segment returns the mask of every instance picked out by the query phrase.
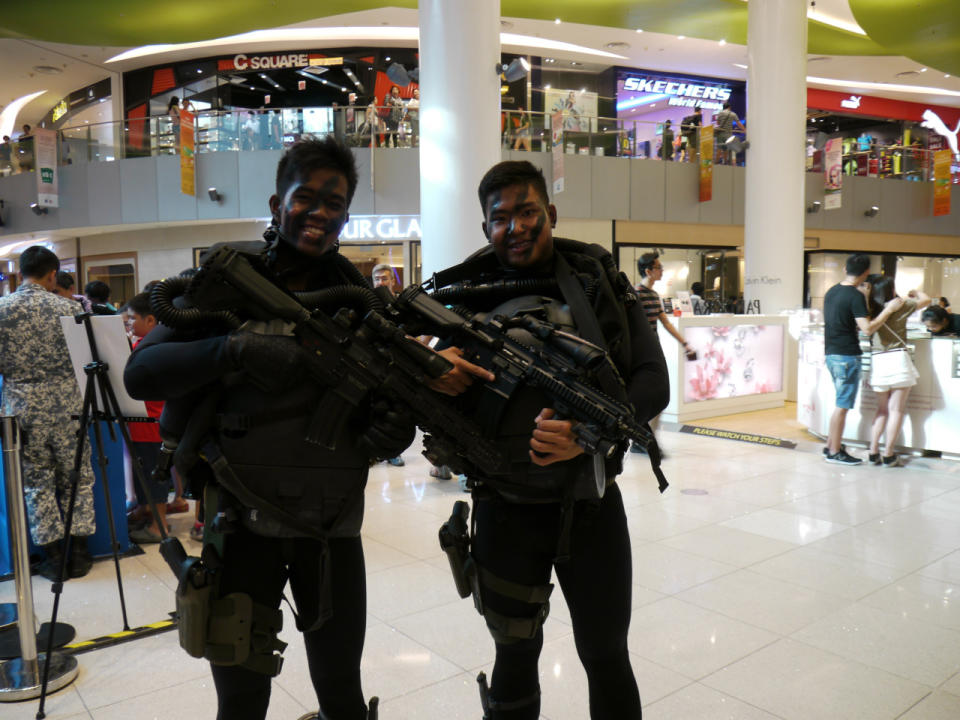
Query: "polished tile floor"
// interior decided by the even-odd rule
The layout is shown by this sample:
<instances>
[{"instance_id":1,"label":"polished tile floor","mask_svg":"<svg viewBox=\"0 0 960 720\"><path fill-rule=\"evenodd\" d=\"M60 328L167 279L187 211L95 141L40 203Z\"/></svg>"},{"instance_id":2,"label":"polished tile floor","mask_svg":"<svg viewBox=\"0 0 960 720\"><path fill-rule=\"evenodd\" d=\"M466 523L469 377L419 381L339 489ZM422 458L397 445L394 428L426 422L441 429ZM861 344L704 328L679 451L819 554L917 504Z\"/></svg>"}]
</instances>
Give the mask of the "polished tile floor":
<instances>
[{"instance_id":1,"label":"polished tile floor","mask_svg":"<svg viewBox=\"0 0 960 720\"><path fill-rule=\"evenodd\" d=\"M850 720L955 720L960 717L960 462L913 457L904 468L844 467L823 463L819 443L801 436L796 451L672 432L661 432L671 488L661 497L644 456L630 455L621 483L632 534L634 610L628 642L647 720ZM365 690L380 697L383 720L477 720L480 716L475 675L491 666L494 646L469 600L459 600L435 537L454 500L464 497L456 483L429 478L427 461L408 450L404 469L381 464L370 471L364 537L369 583L369 614L363 669ZM111 720L214 718L215 696L206 665L180 651L173 632L81 655L79 680L48 699L47 718ZM568 611L559 597L547 622L541 663L542 717L551 720L588 719L586 682L575 652ZM76 626L81 639L121 629L113 563L98 562L89 577L65 585L61 616ZM173 578L153 548L121 562L131 626L162 620L173 608ZM283 672L274 682L269 718L291 720L314 707L302 645L296 631L284 630L289 646ZM736 420L756 432L791 434L789 411ZM48 618L52 599L49 581L33 578L38 615ZM0 706L3 720L33 719L37 701ZM200 547L187 539L191 518L174 516L174 529L195 552ZM0 602L13 600L12 582L0 583Z\"/></svg>"}]
</instances>

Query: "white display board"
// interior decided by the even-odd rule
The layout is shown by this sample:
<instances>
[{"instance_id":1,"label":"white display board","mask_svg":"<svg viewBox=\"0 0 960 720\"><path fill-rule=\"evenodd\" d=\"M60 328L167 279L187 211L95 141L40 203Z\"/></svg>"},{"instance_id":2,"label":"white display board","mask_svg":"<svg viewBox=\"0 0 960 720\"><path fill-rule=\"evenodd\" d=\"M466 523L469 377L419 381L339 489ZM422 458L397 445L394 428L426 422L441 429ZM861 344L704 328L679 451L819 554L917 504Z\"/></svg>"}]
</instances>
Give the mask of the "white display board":
<instances>
[{"instance_id":1,"label":"white display board","mask_svg":"<svg viewBox=\"0 0 960 720\"><path fill-rule=\"evenodd\" d=\"M123 372L131 351L122 316L118 315L93 315L90 319L99 359L108 365L107 375L124 418L141 418L148 417L144 401L133 400L126 392L123 381ZM84 324L76 322L74 316L61 316L60 320L82 397L88 379L83 367L93 361L92 352ZM104 398L100 396L98 400L100 410L105 410L107 406Z\"/></svg>"}]
</instances>

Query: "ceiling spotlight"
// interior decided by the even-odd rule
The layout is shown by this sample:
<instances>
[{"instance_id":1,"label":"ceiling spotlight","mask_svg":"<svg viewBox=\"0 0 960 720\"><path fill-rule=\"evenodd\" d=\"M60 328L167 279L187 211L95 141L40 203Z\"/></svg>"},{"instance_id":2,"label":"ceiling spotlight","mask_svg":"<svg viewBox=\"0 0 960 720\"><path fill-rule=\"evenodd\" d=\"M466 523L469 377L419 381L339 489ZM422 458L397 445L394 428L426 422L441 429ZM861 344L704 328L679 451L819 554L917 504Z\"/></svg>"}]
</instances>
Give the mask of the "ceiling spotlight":
<instances>
[{"instance_id":1,"label":"ceiling spotlight","mask_svg":"<svg viewBox=\"0 0 960 720\"><path fill-rule=\"evenodd\" d=\"M686 36L682 35L678 35L680 36L677 36L678 40L682 40L686 39Z\"/></svg>"},{"instance_id":2,"label":"ceiling spotlight","mask_svg":"<svg viewBox=\"0 0 960 720\"><path fill-rule=\"evenodd\" d=\"M560 18L556 18L554 22L556 23L554 24L561 24L561 20Z\"/></svg>"},{"instance_id":3,"label":"ceiling spotlight","mask_svg":"<svg viewBox=\"0 0 960 720\"><path fill-rule=\"evenodd\" d=\"M530 65L525 58L519 57L508 64L504 64L496 68L497 74L501 76L506 82L511 83L526 77L530 69Z\"/></svg>"},{"instance_id":4,"label":"ceiling spotlight","mask_svg":"<svg viewBox=\"0 0 960 720\"><path fill-rule=\"evenodd\" d=\"M807 213L812 214L819 212L823 204L819 201L813 201L807 208Z\"/></svg>"},{"instance_id":5,"label":"ceiling spotlight","mask_svg":"<svg viewBox=\"0 0 960 720\"><path fill-rule=\"evenodd\" d=\"M720 46L724 46L726 45L726 41L725 39L721 39L718 43Z\"/></svg>"},{"instance_id":6,"label":"ceiling spotlight","mask_svg":"<svg viewBox=\"0 0 960 720\"><path fill-rule=\"evenodd\" d=\"M36 202L34 202L29 205L30 210L37 216L44 215L48 213L48 208L41 206Z\"/></svg>"},{"instance_id":7,"label":"ceiling spotlight","mask_svg":"<svg viewBox=\"0 0 960 720\"><path fill-rule=\"evenodd\" d=\"M223 195L219 193L216 187L210 187L207 191L209 199L212 201L210 202L220 203L223 199Z\"/></svg>"},{"instance_id":8,"label":"ceiling spotlight","mask_svg":"<svg viewBox=\"0 0 960 720\"><path fill-rule=\"evenodd\" d=\"M872 206L863 213L867 217L874 217L878 215L880 211L878 206Z\"/></svg>"},{"instance_id":9,"label":"ceiling spotlight","mask_svg":"<svg viewBox=\"0 0 960 720\"><path fill-rule=\"evenodd\" d=\"M643 30L638 28L637 30L636 28L636 32L638 33L642 33L643 31Z\"/></svg>"},{"instance_id":10,"label":"ceiling spotlight","mask_svg":"<svg viewBox=\"0 0 960 720\"><path fill-rule=\"evenodd\" d=\"M396 85L405 87L409 85L411 81L409 74L405 67L396 61L388 67L386 73L388 79Z\"/></svg>"}]
</instances>

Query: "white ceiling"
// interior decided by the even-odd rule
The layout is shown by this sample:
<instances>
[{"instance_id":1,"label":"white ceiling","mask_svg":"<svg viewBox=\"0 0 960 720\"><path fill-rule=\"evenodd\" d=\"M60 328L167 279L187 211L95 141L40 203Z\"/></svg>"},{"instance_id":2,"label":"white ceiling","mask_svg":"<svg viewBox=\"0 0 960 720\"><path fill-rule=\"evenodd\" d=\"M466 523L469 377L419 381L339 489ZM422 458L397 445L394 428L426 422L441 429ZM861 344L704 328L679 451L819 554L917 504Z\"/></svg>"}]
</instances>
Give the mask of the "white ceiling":
<instances>
[{"instance_id":1,"label":"white ceiling","mask_svg":"<svg viewBox=\"0 0 960 720\"><path fill-rule=\"evenodd\" d=\"M211 49L186 51L110 64L104 61L130 48L82 46L47 43L26 40L0 39L0 109L15 98L40 90L48 91L21 110L17 126L25 122L35 123L63 96L88 84L125 70L191 57L229 54L234 51L265 49L245 45ZM504 18L504 31L557 40L624 55L627 59L608 63L643 68L746 80L746 71L734 64L746 64L746 46L689 38L682 40L670 35L585 25L563 24L517 18ZM807 75L846 80L936 87L960 93L960 79L932 70L920 73L921 65L902 57L874 57L822 56L810 64ZM351 13L299 24L293 27L365 26L386 25L416 27L417 11L407 9L387 8L379 10ZM838 87L833 89L941 105L960 106L960 97ZM560 66L573 60L593 69L603 67L593 56L572 52L550 52ZM837 17L852 20L846 0L818 0L817 9ZM47 65L63 70L57 75L41 74L33 68ZM607 43L627 43L630 47L608 50ZM384 46L409 45L409 43L377 42ZM897 74L914 70L917 74L900 78ZM284 47L274 44L267 47L278 49ZM530 54L547 54L538 50Z\"/></svg>"}]
</instances>

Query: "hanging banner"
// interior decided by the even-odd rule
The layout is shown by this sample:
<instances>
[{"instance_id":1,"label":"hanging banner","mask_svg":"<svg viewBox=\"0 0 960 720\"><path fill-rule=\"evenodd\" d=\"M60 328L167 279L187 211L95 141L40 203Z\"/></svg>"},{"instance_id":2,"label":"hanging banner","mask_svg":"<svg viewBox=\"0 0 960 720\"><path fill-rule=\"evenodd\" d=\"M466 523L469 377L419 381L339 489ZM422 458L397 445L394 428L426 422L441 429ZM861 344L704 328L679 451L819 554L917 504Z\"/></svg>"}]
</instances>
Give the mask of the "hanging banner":
<instances>
[{"instance_id":1,"label":"hanging banner","mask_svg":"<svg viewBox=\"0 0 960 720\"><path fill-rule=\"evenodd\" d=\"M712 178L714 151L714 125L706 124L699 129L700 139L699 198L700 202L704 202L712 200Z\"/></svg>"},{"instance_id":2,"label":"hanging banner","mask_svg":"<svg viewBox=\"0 0 960 720\"><path fill-rule=\"evenodd\" d=\"M553 169L553 185L552 189L554 194L562 192L564 188L564 171L563 144L564 116L561 111L554 111L551 116L551 131L552 147Z\"/></svg>"},{"instance_id":3,"label":"hanging banner","mask_svg":"<svg viewBox=\"0 0 960 720\"><path fill-rule=\"evenodd\" d=\"M933 155L934 175L934 216L950 215L951 195L951 172L952 153L950 149L936 150Z\"/></svg>"},{"instance_id":4,"label":"hanging banner","mask_svg":"<svg viewBox=\"0 0 960 720\"><path fill-rule=\"evenodd\" d=\"M33 133L38 198L37 202L40 207L58 207L57 137L55 130L37 128Z\"/></svg>"},{"instance_id":5,"label":"hanging banner","mask_svg":"<svg viewBox=\"0 0 960 720\"><path fill-rule=\"evenodd\" d=\"M181 110L179 115L180 125L180 158L181 180L181 192L188 195L195 196L195 135L194 124L195 114L186 110Z\"/></svg>"},{"instance_id":6,"label":"hanging banner","mask_svg":"<svg viewBox=\"0 0 960 720\"><path fill-rule=\"evenodd\" d=\"M825 191L824 210L841 208L842 172L842 149L843 141L840 137L826 141L824 152Z\"/></svg>"}]
</instances>

